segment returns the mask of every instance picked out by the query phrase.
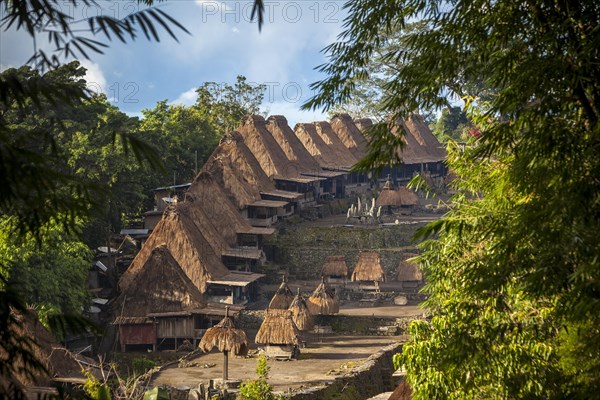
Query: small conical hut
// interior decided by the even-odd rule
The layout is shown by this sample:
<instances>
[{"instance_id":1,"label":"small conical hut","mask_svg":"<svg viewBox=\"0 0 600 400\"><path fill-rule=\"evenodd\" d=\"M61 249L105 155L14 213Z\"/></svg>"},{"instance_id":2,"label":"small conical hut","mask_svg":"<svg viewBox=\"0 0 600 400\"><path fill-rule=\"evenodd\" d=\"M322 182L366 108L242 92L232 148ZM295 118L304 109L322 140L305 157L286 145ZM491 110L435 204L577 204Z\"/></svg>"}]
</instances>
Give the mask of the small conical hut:
<instances>
[{"instance_id":1,"label":"small conical hut","mask_svg":"<svg viewBox=\"0 0 600 400\"><path fill-rule=\"evenodd\" d=\"M284 276L281 284L275 293L269 304L268 309L278 309L287 310L290 306L294 298L293 292L292 292L287 284L287 280L285 276Z\"/></svg>"},{"instance_id":2,"label":"small conical hut","mask_svg":"<svg viewBox=\"0 0 600 400\"><path fill-rule=\"evenodd\" d=\"M422 273L417 262L411 260L419 255L408 253L403 256L404 260L400 261L397 269L397 273L396 280L402 283L402 287L416 287L422 282L423 278Z\"/></svg>"},{"instance_id":3,"label":"small conical hut","mask_svg":"<svg viewBox=\"0 0 600 400\"><path fill-rule=\"evenodd\" d=\"M307 301L307 305L312 315L332 315L339 312L339 300L335 294L335 293L326 282L323 278L322 281L312 294Z\"/></svg>"},{"instance_id":4,"label":"small conical hut","mask_svg":"<svg viewBox=\"0 0 600 400\"><path fill-rule=\"evenodd\" d=\"M379 282L385 282L386 278L381 263L381 257L379 252L373 251L363 251L359 254L359 258L352 274L351 279L354 282L372 282L374 286L361 285L361 289L372 289L379 290Z\"/></svg>"},{"instance_id":5,"label":"small conical hut","mask_svg":"<svg viewBox=\"0 0 600 400\"><path fill-rule=\"evenodd\" d=\"M300 331L306 331L311 330L314 326L313 316L312 315L303 296L301 295L299 287L297 294L291 304L289 308L292 314L292 318L295 324Z\"/></svg>"},{"instance_id":6,"label":"small conical hut","mask_svg":"<svg viewBox=\"0 0 600 400\"><path fill-rule=\"evenodd\" d=\"M390 179L388 179L385 183L379 195L376 200L376 206L381 206L388 214L392 214L394 210L404 212L412 210L414 207L419 205L419 200L417 194L413 191L405 187L400 187L396 191Z\"/></svg>"},{"instance_id":7,"label":"small conical hut","mask_svg":"<svg viewBox=\"0 0 600 400\"><path fill-rule=\"evenodd\" d=\"M298 346L300 341L299 338L299 331L293 320L292 311L288 310L272 309L268 309L265 318L258 331L255 340L256 344L262 344L266 345L265 352L268 357L281 358L294 358L298 356L299 352Z\"/></svg>"},{"instance_id":8,"label":"small conical hut","mask_svg":"<svg viewBox=\"0 0 600 400\"><path fill-rule=\"evenodd\" d=\"M348 275L348 268L345 261L345 256L327 256L322 268L321 276L329 283L345 283Z\"/></svg>"},{"instance_id":9,"label":"small conical hut","mask_svg":"<svg viewBox=\"0 0 600 400\"><path fill-rule=\"evenodd\" d=\"M229 307L226 307L226 315L218 324L208 329L205 333L200 342L199 347L203 352L209 352L215 347L224 354L223 381L228 381L228 354L233 351L235 355L246 355L248 351L248 344L247 337L244 331L236 328L233 320L229 315Z\"/></svg>"}]
</instances>

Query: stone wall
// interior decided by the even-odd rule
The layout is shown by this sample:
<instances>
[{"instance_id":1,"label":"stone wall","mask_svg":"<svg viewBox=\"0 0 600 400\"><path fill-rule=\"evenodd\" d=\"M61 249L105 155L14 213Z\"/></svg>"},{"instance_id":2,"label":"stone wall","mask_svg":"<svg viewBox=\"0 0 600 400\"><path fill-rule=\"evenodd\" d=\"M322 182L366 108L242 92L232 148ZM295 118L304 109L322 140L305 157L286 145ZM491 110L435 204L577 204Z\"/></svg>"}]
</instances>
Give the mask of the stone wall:
<instances>
[{"instance_id":1,"label":"stone wall","mask_svg":"<svg viewBox=\"0 0 600 400\"><path fill-rule=\"evenodd\" d=\"M416 249L416 244L412 239L415 233L423 224L418 223L393 226L383 228L357 226L353 228L341 227L319 227L285 226L278 233L269 239L269 243L274 249L274 262L287 270L293 279L312 279L319 276L325 257L332 255L345 255L347 264L351 272L356 263L361 250L377 250L381 253L382 265L389 279L394 279L398 264L405 253L414 253Z\"/></svg>"},{"instance_id":2,"label":"stone wall","mask_svg":"<svg viewBox=\"0 0 600 400\"><path fill-rule=\"evenodd\" d=\"M336 378L334 382L324 387L311 388L303 391L295 393L288 398L296 400L359 400L371 397L382 392L390 391L394 389L394 381L392 375L394 371L393 363L392 359L393 355L402 351L402 343L395 343L380 350L368 358L366 362L360 366L353 369L343 376Z\"/></svg>"}]
</instances>

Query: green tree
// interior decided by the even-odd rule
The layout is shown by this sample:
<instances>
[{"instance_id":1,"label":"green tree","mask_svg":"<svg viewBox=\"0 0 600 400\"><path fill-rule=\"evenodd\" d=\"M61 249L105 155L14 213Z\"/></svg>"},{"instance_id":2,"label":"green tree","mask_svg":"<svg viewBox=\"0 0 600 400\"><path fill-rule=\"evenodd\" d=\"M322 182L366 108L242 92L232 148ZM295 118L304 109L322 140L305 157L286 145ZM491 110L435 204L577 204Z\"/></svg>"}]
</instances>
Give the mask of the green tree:
<instances>
[{"instance_id":1,"label":"green tree","mask_svg":"<svg viewBox=\"0 0 600 400\"><path fill-rule=\"evenodd\" d=\"M268 382L268 376L270 369L268 365L266 355L260 355L257 361L256 372L259 377L255 380L248 380L240 387L240 395L243 400L274 400L278 398L273 393L273 387Z\"/></svg>"},{"instance_id":2,"label":"green tree","mask_svg":"<svg viewBox=\"0 0 600 400\"><path fill-rule=\"evenodd\" d=\"M220 84L213 82L206 82L196 90L198 96L195 107L201 117L209 123L217 133L221 136L237 128L240 124L244 116L249 115L258 114L260 110L260 106L264 98L264 93L266 89L266 85L262 84L254 84L248 83L246 77L239 75L234 86L224 83Z\"/></svg>"},{"instance_id":3,"label":"green tree","mask_svg":"<svg viewBox=\"0 0 600 400\"><path fill-rule=\"evenodd\" d=\"M460 141L467 141L471 134L471 132L476 130L474 126L471 122L462 108L457 106L451 106L443 109L440 116L433 127L433 133L443 144L449 140Z\"/></svg>"},{"instance_id":4,"label":"green tree","mask_svg":"<svg viewBox=\"0 0 600 400\"><path fill-rule=\"evenodd\" d=\"M144 138L156 145L165 167L164 174L154 174L154 182L156 187L172 181L175 173L176 183L190 182L207 159L217 145L219 138L213 126L206 120L204 115L194 106L188 107L181 105L168 105L166 100L157 103L154 109L143 110L144 117L139 128Z\"/></svg>"},{"instance_id":5,"label":"green tree","mask_svg":"<svg viewBox=\"0 0 600 400\"><path fill-rule=\"evenodd\" d=\"M65 232L58 226L50 223L42 228L42 244L38 245L34 237L30 234L24 237L14 236L14 218L2 217L0 222L0 272L8 282L16 287L25 301L29 304L35 305L39 310L47 310L54 313L73 314L79 314L87 307L89 300L89 295L87 291L87 273L91 263L92 255L88 247L74 234Z\"/></svg>"},{"instance_id":6,"label":"green tree","mask_svg":"<svg viewBox=\"0 0 600 400\"><path fill-rule=\"evenodd\" d=\"M414 399L449 398L463 399L496 398L598 398L600 341L600 269L598 236L600 232L600 159L596 156L600 145L600 63L600 4L594 1L566 2L528 1L524 2L471 0L456 2L411 0L350 0L345 32L327 49L330 59L321 69L328 76L313 86L319 93L305 106L325 108L344 101L350 95L343 83L361 76L368 60L390 30L403 29L409 21L420 18L427 22L428 30L408 37L407 46L391 56L403 61L388 84L389 94L382 102L393 120L420 108L445 107L450 95L464 99L472 121L482 130L476 147L462 154L451 147L449 165L457 173L457 196L453 199L451 212L422 232L427 238L421 263L427 277L428 308L434 313L432 321L411 324L411 338L398 362L406 365ZM399 144L385 129L375 130L366 164L390 162L389 146Z\"/></svg>"}]
</instances>

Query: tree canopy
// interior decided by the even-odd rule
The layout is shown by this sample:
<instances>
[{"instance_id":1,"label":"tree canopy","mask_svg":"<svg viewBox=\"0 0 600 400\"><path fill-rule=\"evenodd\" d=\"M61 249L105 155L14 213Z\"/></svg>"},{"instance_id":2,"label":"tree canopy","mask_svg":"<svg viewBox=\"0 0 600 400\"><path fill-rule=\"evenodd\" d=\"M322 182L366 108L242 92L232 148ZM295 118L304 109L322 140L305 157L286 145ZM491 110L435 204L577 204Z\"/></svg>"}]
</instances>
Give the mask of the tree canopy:
<instances>
[{"instance_id":1,"label":"tree canopy","mask_svg":"<svg viewBox=\"0 0 600 400\"><path fill-rule=\"evenodd\" d=\"M325 49L330 58L320 69L328 76L313 86L318 94L305 105L310 108L328 108L347 99L357 81L369 76L368 61L390 31L403 30L411 20L422 19L428 26L423 32L407 35L406 45L386 55L399 66L387 83L382 107L394 120L421 108L444 107L450 95L464 100L469 116L481 132L474 148L462 153L450 145L449 168L455 172L458 194L452 200L450 213L421 232L426 238L421 264L426 276L427 307L433 314L432 321L411 324L411 339L396 362L405 365L415 399L450 398L598 398L599 389L600 323L600 246L597 238L600 233L600 160L597 156L600 143L600 63L600 4L595 1L503 1L471 0L452 2L425 0L352 0L346 4L349 14L340 40ZM373 131L368 162L390 162L387 146L399 143L383 129Z\"/></svg>"}]
</instances>

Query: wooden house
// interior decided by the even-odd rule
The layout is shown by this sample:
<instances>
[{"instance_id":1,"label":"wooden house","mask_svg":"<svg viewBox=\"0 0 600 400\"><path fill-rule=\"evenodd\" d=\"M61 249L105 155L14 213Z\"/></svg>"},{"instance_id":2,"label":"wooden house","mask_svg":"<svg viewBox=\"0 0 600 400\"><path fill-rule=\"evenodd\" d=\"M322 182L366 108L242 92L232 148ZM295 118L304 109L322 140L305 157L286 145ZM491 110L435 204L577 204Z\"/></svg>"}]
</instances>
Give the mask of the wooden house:
<instances>
[{"instance_id":1,"label":"wooden house","mask_svg":"<svg viewBox=\"0 0 600 400\"><path fill-rule=\"evenodd\" d=\"M375 251L362 251L359 255L358 261L353 270L351 278L352 282L358 282L360 288L364 290L372 290L379 291L379 283L387 281L381 263L381 257L379 252Z\"/></svg>"},{"instance_id":2,"label":"wooden house","mask_svg":"<svg viewBox=\"0 0 600 400\"><path fill-rule=\"evenodd\" d=\"M322 268L321 275L327 283L332 284L340 284L345 285L348 275L348 268L345 261L345 256L327 256Z\"/></svg>"},{"instance_id":3,"label":"wooden house","mask_svg":"<svg viewBox=\"0 0 600 400\"><path fill-rule=\"evenodd\" d=\"M291 310L269 309L266 313L265 318L258 331L255 340L256 343L265 345L265 353L267 357L288 359L297 358L300 352L299 347L300 342L299 335L299 331L294 322L292 316Z\"/></svg>"},{"instance_id":4,"label":"wooden house","mask_svg":"<svg viewBox=\"0 0 600 400\"><path fill-rule=\"evenodd\" d=\"M423 280L423 276L419 266L417 262L411 260L419 255L413 254L408 253L403 255L403 259L399 264L397 270L396 280L402 284L402 288L408 288L413 289L417 288L422 285Z\"/></svg>"}]
</instances>

